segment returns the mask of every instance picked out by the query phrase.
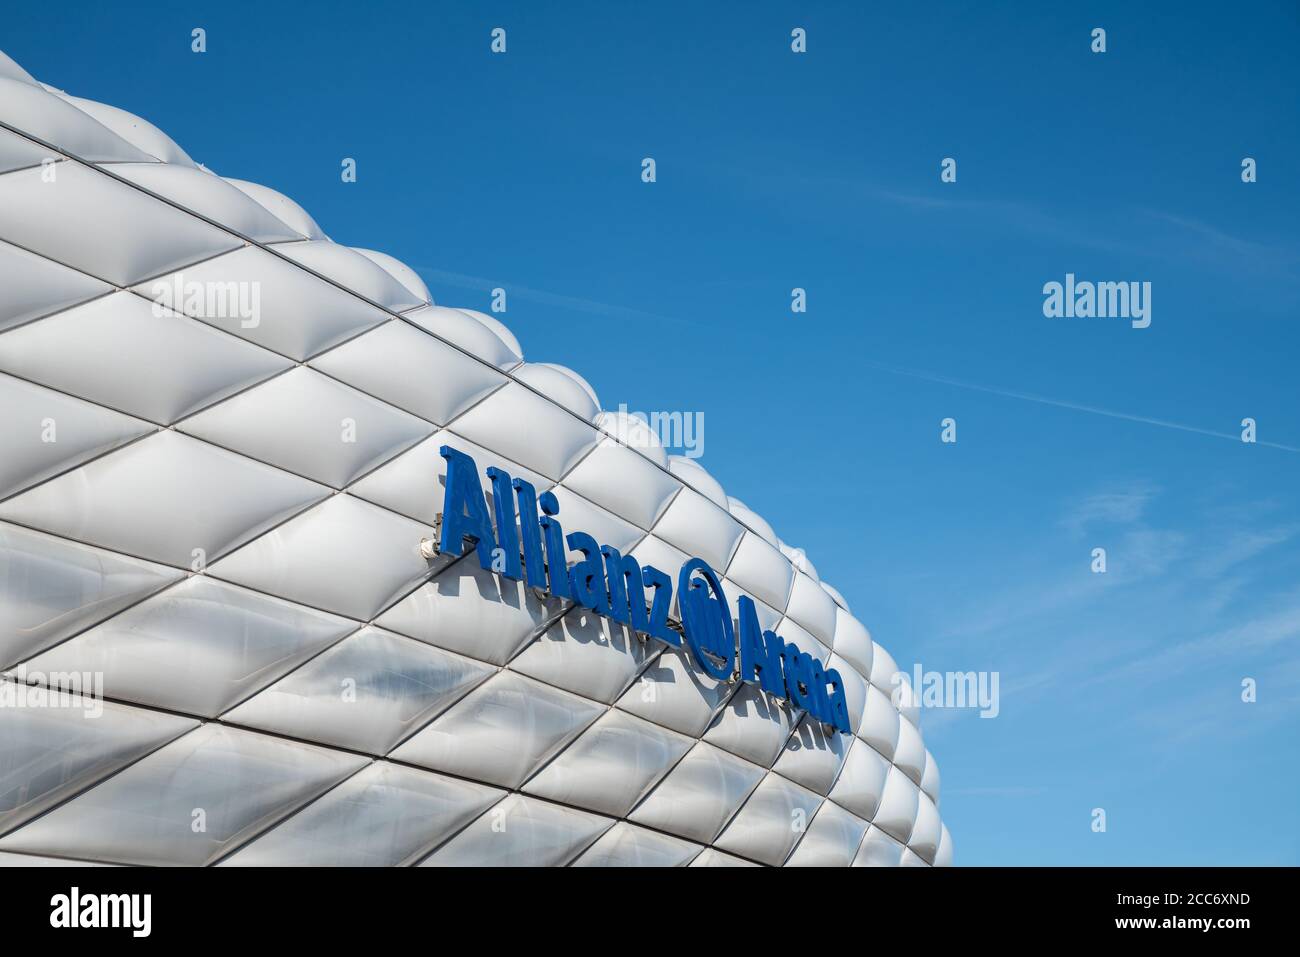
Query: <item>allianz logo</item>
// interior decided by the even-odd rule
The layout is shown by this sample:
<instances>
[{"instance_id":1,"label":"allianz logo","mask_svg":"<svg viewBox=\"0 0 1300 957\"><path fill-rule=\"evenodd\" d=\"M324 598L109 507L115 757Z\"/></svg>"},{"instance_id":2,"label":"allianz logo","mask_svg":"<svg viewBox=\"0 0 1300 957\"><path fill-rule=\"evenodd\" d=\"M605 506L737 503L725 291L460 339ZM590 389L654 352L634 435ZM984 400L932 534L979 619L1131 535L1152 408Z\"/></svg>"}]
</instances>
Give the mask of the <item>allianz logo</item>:
<instances>
[{"instance_id":1,"label":"allianz logo","mask_svg":"<svg viewBox=\"0 0 1300 957\"><path fill-rule=\"evenodd\" d=\"M437 551L455 557L474 549L481 567L560 599L568 600L627 627L644 640L653 638L677 649L684 643L703 672L718 681L744 681L807 712L823 724L844 733L850 732L844 683L839 673L770 630L762 630L752 598L738 597L738 629L732 619L720 577L702 558L691 558L680 567L676 582L682 619L679 627L668 619L675 585L668 574L598 542L584 531L565 533L558 518L559 502L552 492L537 493L533 485L494 466L485 470L493 489L492 518L473 457L444 444L439 451L448 464ZM584 556L570 569L567 564L569 549Z\"/></svg>"}]
</instances>

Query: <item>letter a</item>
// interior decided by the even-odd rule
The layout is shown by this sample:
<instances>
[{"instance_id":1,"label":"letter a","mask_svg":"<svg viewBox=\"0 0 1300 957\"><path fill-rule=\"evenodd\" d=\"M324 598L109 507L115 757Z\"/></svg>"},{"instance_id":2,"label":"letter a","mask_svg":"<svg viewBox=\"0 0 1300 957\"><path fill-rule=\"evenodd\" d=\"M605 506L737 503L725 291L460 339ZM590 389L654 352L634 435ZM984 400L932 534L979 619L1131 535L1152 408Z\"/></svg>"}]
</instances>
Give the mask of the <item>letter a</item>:
<instances>
[{"instance_id":1,"label":"letter a","mask_svg":"<svg viewBox=\"0 0 1300 957\"><path fill-rule=\"evenodd\" d=\"M476 464L470 456L444 445L440 449L440 455L448 462L441 531L440 552L456 557L462 554L466 544L471 544L476 548L481 566L488 571L492 566L492 551L496 544Z\"/></svg>"}]
</instances>

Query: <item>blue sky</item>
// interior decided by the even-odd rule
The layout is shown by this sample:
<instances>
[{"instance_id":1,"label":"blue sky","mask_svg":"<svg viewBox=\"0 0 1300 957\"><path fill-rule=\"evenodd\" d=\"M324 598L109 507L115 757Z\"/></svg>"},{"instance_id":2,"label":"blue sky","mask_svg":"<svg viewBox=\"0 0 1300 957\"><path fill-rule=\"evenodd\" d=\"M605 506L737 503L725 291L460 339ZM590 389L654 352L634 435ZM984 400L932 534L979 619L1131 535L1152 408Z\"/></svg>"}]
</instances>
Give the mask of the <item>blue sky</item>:
<instances>
[{"instance_id":1,"label":"blue sky","mask_svg":"<svg viewBox=\"0 0 1300 957\"><path fill-rule=\"evenodd\" d=\"M508 322L531 359L567 363L591 381L606 408L704 412L706 468L810 557L904 668L1001 672L1001 715L930 710L922 723L943 775L943 809L961 864L1300 864L1300 508L1298 148L1300 13L1294 3L1194 4L925 4L866 9L858 3L673 4L317 3L298 15L265 3L96 5L52 19L39 4L12 7L0 46L40 80L144 115L216 172L273 186L302 203L336 241L388 251L419 270L440 302L486 310L491 286L509 290ZM1138 331L1122 320L1044 318L1042 285L1070 272L1082 279L1152 282L1152 326ZM508 54L489 54L489 30L507 28ZM1237 440L1245 416L1258 420L1259 444ZM790 313L790 289L808 289L808 313ZM958 443L940 444L940 419L957 419ZM790 53L792 27L808 30L808 54ZM192 27L208 30L208 53L190 53ZM1108 573L1090 572L1092 548L1107 548ZM358 182L340 182L341 158L358 160ZM1242 677L1258 680L1258 702L1240 702ZM957 183L940 183L942 158L958 160ZM1108 52L1091 54L1089 32L1106 28ZM1244 156L1258 160L1258 183L1240 182ZM656 158L658 182L640 182L644 156ZM1091 832L1092 808L1107 809L1107 833Z\"/></svg>"}]
</instances>

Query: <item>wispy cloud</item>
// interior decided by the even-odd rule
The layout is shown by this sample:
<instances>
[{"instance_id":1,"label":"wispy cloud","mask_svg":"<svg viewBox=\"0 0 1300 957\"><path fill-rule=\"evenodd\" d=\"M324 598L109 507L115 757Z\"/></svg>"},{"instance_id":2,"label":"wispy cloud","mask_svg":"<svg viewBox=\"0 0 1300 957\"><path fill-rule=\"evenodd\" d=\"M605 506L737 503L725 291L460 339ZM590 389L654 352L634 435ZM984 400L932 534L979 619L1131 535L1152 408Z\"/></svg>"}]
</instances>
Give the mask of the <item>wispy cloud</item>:
<instances>
[{"instance_id":1,"label":"wispy cloud","mask_svg":"<svg viewBox=\"0 0 1300 957\"><path fill-rule=\"evenodd\" d=\"M1235 236L1215 226L1190 218L1152 209L1142 209L1141 213L1153 221L1174 227L1192 247L1189 251L1203 260L1222 263L1227 259L1235 265L1282 271L1293 280L1300 262L1300 250L1281 242L1267 242Z\"/></svg>"},{"instance_id":2,"label":"wispy cloud","mask_svg":"<svg viewBox=\"0 0 1300 957\"><path fill-rule=\"evenodd\" d=\"M1244 623L1230 626L1169 646L1158 652L1146 654L1093 676L1089 683L1108 683L1135 678L1165 680L1191 667L1208 664L1232 656L1259 654L1286 643L1300 644L1300 601L1293 602L1268 614L1257 616Z\"/></svg>"},{"instance_id":3,"label":"wispy cloud","mask_svg":"<svg viewBox=\"0 0 1300 957\"><path fill-rule=\"evenodd\" d=\"M1253 558L1274 547L1290 540L1300 533L1300 524L1293 523L1266 529L1240 529L1231 534L1228 540L1196 564L1194 573L1205 578L1218 578L1234 567Z\"/></svg>"},{"instance_id":4,"label":"wispy cloud","mask_svg":"<svg viewBox=\"0 0 1300 957\"><path fill-rule=\"evenodd\" d=\"M414 265L415 269L426 281L487 292L498 287L506 289L512 298L518 298L569 311L612 318L689 326L688 320L587 298L559 294L497 279L491 279L438 269L422 265Z\"/></svg>"},{"instance_id":5,"label":"wispy cloud","mask_svg":"<svg viewBox=\"0 0 1300 957\"><path fill-rule=\"evenodd\" d=\"M1151 500L1157 495L1159 490L1151 486L1143 484L1135 487L1119 490L1109 490L1089 495L1070 508L1062 519L1060 524L1076 535L1081 534L1094 524L1131 524L1141 518Z\"/></svg>"},{"instance_id":6,"label":"wispy cloud","mask_svg":"<svg viewBox=\"0 0 1300 957\"><path fill-rule=\"evenodd\" d=\"M870 360L859 360L862 364L888 373L1003 397L1045 405L1105 417L1238 442L1242 441L1239 434L1202 428L1197 426L1058 399L1021 391L983 385L929 372L893 366ZM1294 453L1300 452L1300 447L1262 440L1255 444Z\"/></svg>"},{"instance_id":7,"label":"wispy cloud","mask_svg":"<svg viewBox=\"0 0 1300 957\"><path fill-rule=\"evenodd\" d=\"M1106 209L1053 207L1004 197L977 198L902 190L864 177L844 177L827 170L812 170L815 160L794 168L747 169L739 176L734 168L700 167L730 188L744 187L747 197L766 194L772 203L785 204L792 187L805 203L817 196L841 213L848 202L857 205L892 205L923 213L971 214L984 223L995 223L1024 237L1129 256L1178 261L1192 259L1211 268L1238 273L1244 270L1264 273L1293 284L1300 280L1300 250L1288 236L1242 238L1214 225L1174 213L1143 207L1122 206Z\"/></svg>"},{"instance_id":8,"label":"wispy cloud","mask_svg":"<svg viewBox=\"0 0 1300 957\"><path fill-rule=\"evenodd\" d=\"M957 624L936 637L925 660L926 668L955 667L944 662L978 653L991 665L1002 659L1002 713L1014 720L1034 707L1084 693L1089 699L1150 700L1152 709L1179 708L1190 688L1227 681L1226 700L1231 704L1237 668L1269 669L1300 656L1300 591L1284 579L1277 588L1276 564L1267 560L1268 551L1300 537L1300 522L1278 522L1279 514L1253 515L1224 510L1217 496L1172 527L1153 525L1148 513L1164 491L1136 480L1108 485L1062 507L1062 526L1080 530L1102 522L1115 526L1105 530L1111 567L1105 575L1092 574L1085 562L1036 570L1031 561L1001 587L982 592L972 607L951 609L945 619ZM922 711L925 730L948 734L958 715ZM1115 714L1135 715L1138 709L1121 707ZM1300 700L1300 688L1286 692ZM1237 600L1249 594L1248 605Z\"/></svg>"}]
</instances>

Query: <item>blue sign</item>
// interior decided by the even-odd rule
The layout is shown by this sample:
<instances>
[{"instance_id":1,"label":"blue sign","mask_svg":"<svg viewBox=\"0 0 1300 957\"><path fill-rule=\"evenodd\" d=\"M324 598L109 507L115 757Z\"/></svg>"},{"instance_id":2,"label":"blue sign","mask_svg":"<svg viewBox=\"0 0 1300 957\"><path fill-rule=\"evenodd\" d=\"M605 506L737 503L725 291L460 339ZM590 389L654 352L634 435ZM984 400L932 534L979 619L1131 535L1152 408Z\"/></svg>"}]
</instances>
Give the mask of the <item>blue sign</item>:
<instances>
[{"instance_id":1,"label":"blue sign","mask_svg":"<svg viewBox=\"0 0 1300 957\"><path fill-rule=\"evenodd\" d=\"M484 568L589 609L644 636L678 648L685 642L695 662L708 675L720 681L743 680L804 710L823 723L847 734L850 730L844 685L839 673L770 630L762 630L752 598L738 597L738 622L733 622L720 578L702 558L691 558L681 566L676 583L682 619L680 635L669 622L674 580L667 574L632 558L580 531L565 535L558 517L560 503L550 491L538 495L533 485L494 466L486 470L493 489L493 516L490 512L473 458L444 444L439 453L448 461L439 552L459 556L472 548ZM580 552L582 559L569 568L568 551Z\"/></svg>"}]
</instances>

